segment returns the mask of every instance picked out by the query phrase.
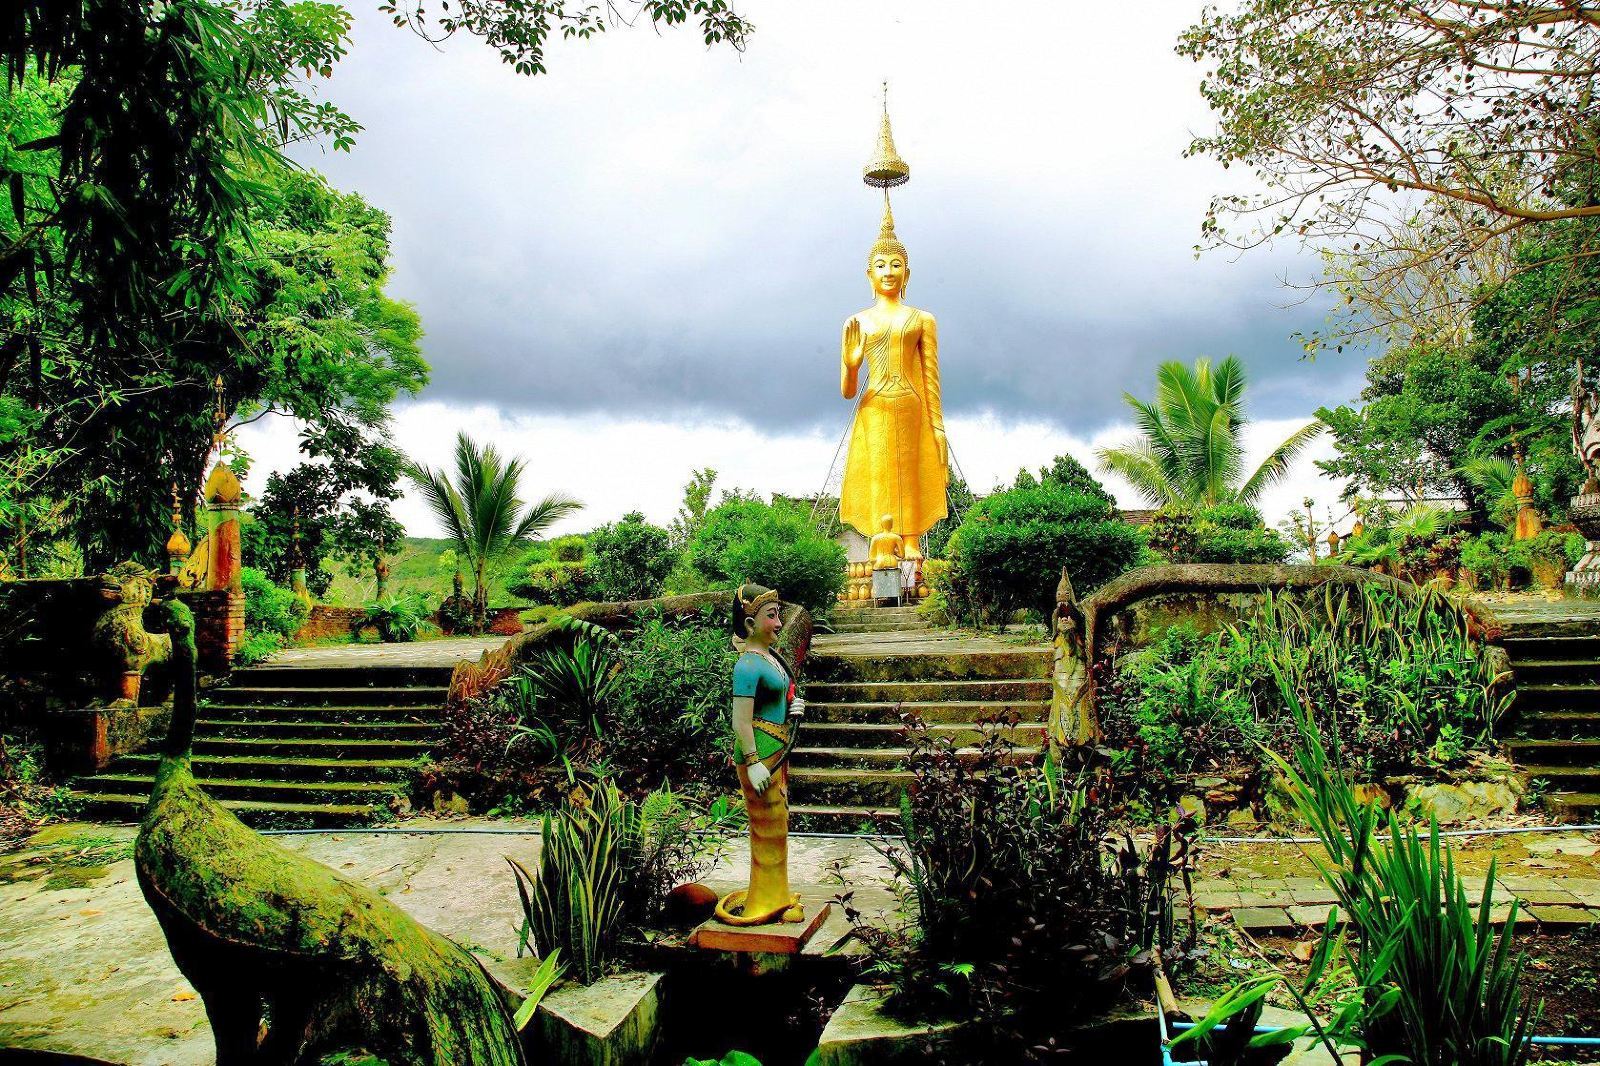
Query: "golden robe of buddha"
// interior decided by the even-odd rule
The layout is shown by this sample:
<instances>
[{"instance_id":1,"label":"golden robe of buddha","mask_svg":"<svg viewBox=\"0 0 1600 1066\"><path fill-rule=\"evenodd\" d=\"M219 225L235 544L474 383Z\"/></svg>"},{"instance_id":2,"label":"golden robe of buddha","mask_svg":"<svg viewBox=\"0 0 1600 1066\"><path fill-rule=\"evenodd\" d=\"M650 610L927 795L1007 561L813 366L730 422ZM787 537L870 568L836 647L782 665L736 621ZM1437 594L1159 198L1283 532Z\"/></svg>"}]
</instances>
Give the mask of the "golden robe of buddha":
<instances>
[{"instance_id":1,"label":"golden robe of buddha","mask_svg":"<svg viewBox=\"0 0 1600 1066\"><path fill-rule=\"evenodd\" d=\"M942 414L937 353L937 328L934 316L902 302L909 275L909 258L895 234L887 201L880 235L867 258L867 273L874 289L874 305L852 316L845 324L841 357L841 393L846 400L857 397L862 367L868 378L852 425L840 502L840 519L870 537L882 515L893 515L895 531L905 538L905 558L922 559L919 537L947 514L948 448Z\"/></svg>"}]
</instances>

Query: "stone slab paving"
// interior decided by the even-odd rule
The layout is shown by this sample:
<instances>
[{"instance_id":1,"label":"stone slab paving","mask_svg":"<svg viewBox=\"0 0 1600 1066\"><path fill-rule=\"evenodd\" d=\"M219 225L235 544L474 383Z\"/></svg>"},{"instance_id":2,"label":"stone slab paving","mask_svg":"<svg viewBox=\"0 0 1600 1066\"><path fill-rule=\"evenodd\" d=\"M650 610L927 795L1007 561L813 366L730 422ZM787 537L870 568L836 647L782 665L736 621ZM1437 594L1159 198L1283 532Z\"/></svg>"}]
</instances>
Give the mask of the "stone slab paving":
<instances>
[{"instance_id":1,"label":"stone slab paving","mask_svg":"<svg viewBox=\"0 0 1600 1066\"><path fill-rule=\"evenodd\" d=\"M288 649L274 654L261 668L285 667L358 668L377 666L423 667L450 666L461 660L476 660L487 650L499 648L512 638L499 635L452 637L406 643L345 644Z\"/></svg>"},{"instance_id":2,"label":"stone slab paving","mask_svg":"<svg viewBox=\"0 0 1600 1066\"><path fill-rule=\"evenodd\" d=\"M990 633L962 630L924 630L920 631L855 633L819 633L813 638L812 653L839 654L930 654L939 655L975 652L980 653L1028 651L1048 652L1050 647L1042 632L1029 630Z\"/></svg>"},{"instance_id":3,"label":"stone slab paving","mask_svg":"<svg viewBox=\"0 0 1600 1066\"><path fill-rule=\"evenodd\" d=\"M53 827L0 858L0 1048L27 1048L126 1063L208 1063L212 1049L202 1005L169 958L163 937L138 888L131 859L132 828L79 825ZM534 863L539 843L533 835L425 834L415 830L530 829L532 822L474 819L435 822L420 818L393 834L355 830L276 839L376 889L425 923L476 951L493 967L513 957L520 910L503 855ZM1600 835L1565 831L1547 834L1453 840L1458 867L1471 892L1482 893L1491 860L1497 864L1496 914L1506 921L1513 897L1526 902L1517 924L1525 930L1566 931L1600 921ZM1253 934L1295 934L1326 921L1332 894L1318 880L1307 848L1285 843L1207 844L1203 848L1195 899L1210 921L1231 921ZM890 906L889 868L868 840L850 837L796 837L791 843L791 878L797 889L821 897L840 890L833 869L842 867L860 905ZM732 887L747 869L747 851L740 841L705 879L715 887ZM847 930L837 911L814 942L820 952L837 943Z\"/></svg>"}]
</instances>

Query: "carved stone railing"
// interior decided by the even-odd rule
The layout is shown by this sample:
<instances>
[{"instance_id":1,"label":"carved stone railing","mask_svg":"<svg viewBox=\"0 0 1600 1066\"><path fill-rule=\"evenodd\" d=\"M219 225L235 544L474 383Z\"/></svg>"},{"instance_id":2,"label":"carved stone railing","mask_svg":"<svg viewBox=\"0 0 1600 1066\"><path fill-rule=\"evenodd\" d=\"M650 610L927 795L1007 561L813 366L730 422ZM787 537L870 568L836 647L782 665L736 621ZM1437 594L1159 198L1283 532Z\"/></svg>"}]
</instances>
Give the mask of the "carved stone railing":
<instances>
[{"instance_id":1,"label":"carved stone railing","mask_svg":"<svg viewBox=\"0 0 1600 1066\"><path fill-rule=\"evenodd\" d=\"M1403 580L1372 571L1334 565L1247 564L1186 564L1144 567L1125 573L1080 602L1064 569L1058 586L1053 625L1054 667L1049 737L1055 746L1089 746L1102 740L1092 667L1108 654L1115 637L1124 645L1135 644L1152 625L1133 619L1134 609L1153 600L1168 600L1165 622L1184 616L1218 625L1244 617L1253 602L1267 591L1302 591L1329 585L1379 585L1408 598L1443 595ZM1500 640L1500 624L1473 601L1450 598L1447 602L1466 616L1470 634L1487 643Z\"/></svg>"}]
</instances>

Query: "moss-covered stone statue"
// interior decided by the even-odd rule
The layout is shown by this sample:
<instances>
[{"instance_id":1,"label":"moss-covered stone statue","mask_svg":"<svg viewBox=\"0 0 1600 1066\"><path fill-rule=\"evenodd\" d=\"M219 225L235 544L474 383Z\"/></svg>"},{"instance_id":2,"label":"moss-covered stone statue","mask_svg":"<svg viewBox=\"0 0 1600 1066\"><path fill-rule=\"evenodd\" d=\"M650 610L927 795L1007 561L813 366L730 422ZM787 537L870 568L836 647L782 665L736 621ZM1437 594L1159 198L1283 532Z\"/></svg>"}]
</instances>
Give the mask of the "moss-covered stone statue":
<instances>
[{"instance_id":1,"label":"moss-covered stone statue","mask_svg":"<svg viewBox=\"0 0 1600 1066\"><path fill-rule=\"evenodd\" d=\"M94 624L91 638L101 661L103 671L111 681L112 703L137 706L140 697L142 676L148 667L169 661L172 643L166 634L148 632L144 626L143 612L152 603L155 586L153 573L132 560L115 567L100 578L101 597L112 606Z\"/></svg>"},{"instance_id":2,"label":"moss-covered stone statue","mask_svg":"<svg viewBox=\"0 0 1600 1066\"><path fill-rule=\"evenodd\" d=\"M174 702L173 722L134 851L139 883L165 934L174 960L203 998L215 1036L218 1064L299 1063L359 1057L406 1064L518 1064L525 1062L508 1005L477 959L446 938L431 931L379 895L311 860L285 850L254 833L198 787L189 763L195 715L193 619L185 606L170 603L168 611L173 642Z\"/></svg>"}]
</instances>

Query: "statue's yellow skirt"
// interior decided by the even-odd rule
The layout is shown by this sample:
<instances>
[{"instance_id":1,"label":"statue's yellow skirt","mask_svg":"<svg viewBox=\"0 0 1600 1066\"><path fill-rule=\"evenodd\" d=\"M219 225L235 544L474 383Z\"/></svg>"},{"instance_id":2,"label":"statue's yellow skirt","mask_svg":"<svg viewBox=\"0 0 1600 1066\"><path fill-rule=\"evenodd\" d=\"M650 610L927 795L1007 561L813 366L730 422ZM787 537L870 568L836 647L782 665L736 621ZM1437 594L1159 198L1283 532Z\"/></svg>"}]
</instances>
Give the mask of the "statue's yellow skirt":
<instances>
[{"instance_id":1,"label":"statue's yellow skirt","mask_svg":"<svg viewBox=\"0 0 1600 1066\"><path fill-rule=\"evenodd\" d=\"M751 860L749 887L729 894L717 903L716 917L726 924L744 926L803 921L804 915L798 895L790 891L787 870L787 765L779 765L765 793L758 794L751 785L747 766L738 767L738 776L748 812Z\"/></svg>"},{"instance_id":2,"label":"statue's yellow skirt","mask_svg":"<svg viewBox=\"0 0 1600 1066\"><path fill-rule=\"evenodd\" d=\"M894 532L918 537L948 513L946 475L926 407L914 390L902 388L867 394L858 408L851 433L840 505L840 519L870 537L878 530L883 516L892 515Z\"/></svg>"}]
</instances>

